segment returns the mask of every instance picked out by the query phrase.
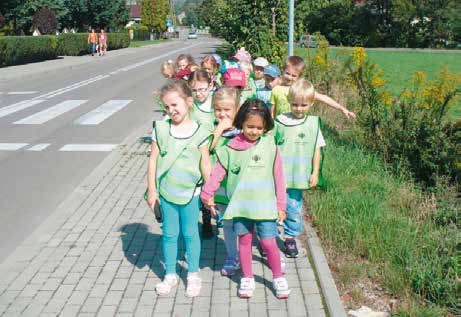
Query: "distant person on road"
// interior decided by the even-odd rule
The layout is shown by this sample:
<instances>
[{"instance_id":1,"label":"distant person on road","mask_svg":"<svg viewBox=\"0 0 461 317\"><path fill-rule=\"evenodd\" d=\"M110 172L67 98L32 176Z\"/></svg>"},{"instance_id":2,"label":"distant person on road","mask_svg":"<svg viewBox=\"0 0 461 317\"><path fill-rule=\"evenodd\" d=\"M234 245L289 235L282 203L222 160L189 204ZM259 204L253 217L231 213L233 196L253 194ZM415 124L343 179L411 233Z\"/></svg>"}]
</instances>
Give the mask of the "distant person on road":
<instances>
[{"instance_id":1,"label":"distant person on road","mask_svg":"<svg viewBox=\"0 0 461 317\"><path fill-rule=\"evenodd\" d=\"M105 29L101 29L101 31L99 37L99 56L103 56L106 55L107 51L107 35L104 30Z\"/></svg>"},{"instance_id":2,"label":"distant person on road","mask_svg":"<svg viewBox=\"0 0 461 317\"><path fill-rule=\"evenodd\" d=\"M201 279L199 273L199 265L201 245L198 227L200 199L199 200L200 189L199 185L202 179L207 180L209 176L211 168L209 153L209 140L211 133L196 122L190 119L189 113L193 105L193 99L192 92L185 81L179 80L172 80L160 89L160 97L164 105L169 119L160 121L155 121L152 136L151 153L148 163L148 194L147 201L150 208L154 209L157 203L160 208L163 216L162 229L162 247L166 272L163 281L156 285L156 292L162 296L168 295L179 281L176 270L178 251L178 240L180 232L185 242L188 274L187 279L186 296L191 297L199 296L201 289Z\"/></svg>"},{"instance_id":3,"label":"distant person on road","mask_svg":"<svg viewBox=\"0 0 461 317\"><path fill-rule=\"evenodd\" d=\"M176 62L177 74L176 72L175 78L179 79L188 80L189 76L191 73L191 68L190 70L191 65L195 64L195 62L191 55L187 54L182 54L177 57Z\"/></svg>"},{"instance_id":4,"label":"distant person on road","mask_svg":"<svg viewBox=\"0 0 461 317\"><path fill-rule=\"evenodd\" d=\"M90 34L89 32L87 41L91 48L91 54L93 57L96 52L96 47L98 43L98 36L96 32L95 34L95 29L92 28Z\"/></svg>"}]
</instances>

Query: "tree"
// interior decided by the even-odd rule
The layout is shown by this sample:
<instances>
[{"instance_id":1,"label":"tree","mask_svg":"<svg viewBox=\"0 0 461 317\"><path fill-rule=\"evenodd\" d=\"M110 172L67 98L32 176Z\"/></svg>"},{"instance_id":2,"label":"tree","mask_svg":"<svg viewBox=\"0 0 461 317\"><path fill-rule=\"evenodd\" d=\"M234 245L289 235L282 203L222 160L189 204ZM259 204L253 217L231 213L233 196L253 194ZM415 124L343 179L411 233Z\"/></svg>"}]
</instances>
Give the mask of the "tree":
<instances>
[{"instance_id":1,"label":"tree","mask_svg":"<svg viewBox=\"0 0 461 317\"><path fill-rule=\"evenodd\" d=\"M170 15L170 8L168 0L153 0L152 2L155 14L154 13L153 24L153 29L157 34L161 34L167 30L166 24L167 16Z\"/></svg>"},{"instance_id":2,"label":"tree","mask_svg":"<svg viewBox=\"0 0 461 317\"><path fill-rule=\"evenodd\" d=\"M92 27L106 28L107 29L111 28L116 29L121 26L126 24L129 20L128 8L127 8L125 0L87 0L88 10L90 17L90 22Z\"/></svg>"},{"instance_id":3,"label":"tree","mask_svg":"<svg viewBox=\"0 0 461 317\"><path fill-rule=\"evenodd\" d=\"M41 9L36 12L33 18L33 26L39 30L41 34L55 34L57 26L57 23L56 16L53 11L45 7Z\"/></svg>"},{"instance_id":4,"label":"tree","mask_svg":"<svg viewBox=\"0 0 461 317\"><path fill-rule=\"evenodd\" d=\"M69 12L65 20L64 25L70 28L73 28L80 31L87 31L91 24L92 18L92 14L90 14L88 4L88 0L64 0L65 7L68 8Z\"/></svg>"},{"instance_id":5,"label":"tree","mask_svg":"<svg viewBox=\"0 0 461 317\"><path fill-rule=\"evenodd\" d=\"M147 26L150 31L152 31L154 26L154 19L155 13L153 5L153 0L143 0L141 6L141 24Z\"/></svg>"},{"instance_id":6,"label":"tree","mask_svg":"<svg viewBox=\"0 0 461 317\"><path fill-rule=\"evenodd\" d=\"M57 27L59 28L62 22L65 22L68 11L65 7L63 0L26 0L25 3L17 7L15 10L17 13L16 20L15 22L17 23L16 27L24 32L29 35L32 31L33 17L39 10L45 7L54 12L57 22Z\"/></svg>"}]
</instances>

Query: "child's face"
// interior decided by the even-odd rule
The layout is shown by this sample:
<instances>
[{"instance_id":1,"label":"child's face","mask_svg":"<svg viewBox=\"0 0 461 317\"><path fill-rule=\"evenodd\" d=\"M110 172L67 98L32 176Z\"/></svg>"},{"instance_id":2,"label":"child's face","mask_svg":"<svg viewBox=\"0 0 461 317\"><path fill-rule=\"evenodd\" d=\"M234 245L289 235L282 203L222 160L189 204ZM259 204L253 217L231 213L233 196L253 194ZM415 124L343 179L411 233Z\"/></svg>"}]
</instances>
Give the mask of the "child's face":
<instances>
[{"instance_id":1,"label":"child's face","mask_svg":"<svg viewBox=\"0 0 461 317\"><path fill-rule=\"evenodd\" d=\"M254 67L254 71L255 79L258 80L263 79L265 75L264 74L264 68L260 66L256 66Z\"/></svg>"},{"instance_id":2,"label":"child's face","mask_svg":"<svg viewBox=\"0 0 461 317\"><path fill-rule=\"evenodd\" d=\"M185 98L181 96L178 92L174 91L170 91L165 94L162 98L162 102L164 103L166 112L174 124L179 124L189 117L189 112L191 108L193 100L192 97Z\"/></svg>"},{"instance_id":3,"label":"child's face","mask_svg":"<svg viewBox=\"0 0 461 317\"><path fill-rule=\"evenodd\" d=\"M309 101L302 98L295 98L290 105L293 116L297 119L303 119L312 106L312 102Z\"/></svg>"},{"instance_id":4,"label":"child's face","mask_svg":"<svg viewBox=\"0 0 461 317\"><path fill-rule=\"evenodd\" d=\"M243 133L245 137L247 140L252 142L256 141L261 137L264 132L264 121L262 117L258 115L252 115L250 114L246 119L242 126Z\"/></svg>"},{"instance_id":5,"label":"child's face","mask_svg":"<svg viewBox=\"0 0 461 317\"><path fill-rule=\"evenodd\" d=\"M216 70L212 63L208 62L203 62L202 65L202 69L206 71L208 73L212 75L215 74Z\"/></svg>"},{"instance_id":6,"label":"child's face","mask_svg":"<svg viewBox=\"0 0 461 317\"><path fill-rule=\"evenodd\" d=\"M242 69L244 73L246 78L250 78L249 77L251 74L251 68L247 66L244 66L240 69Z\"/></svg>"},{"instance_id":7,"label":"child's face","mask_svg":"<svg viewBox=\"0 0 461 317\"><path fill-rule=\"evenodd\" d=\"M177 63L177 67L179 70L183 70L187 68L188 64L187 60L185 59L181 59L183 60L179 60Z\"/></svg>"},{"instance_id":8,"label":"child's face","mask_svg":"<svg viewBox=\"0 0 461 317\"><path fill-rule=\"evenodd\" d=\"M193 92L194 99L199 102L201 103L205 102L208 98L212 89L212 85L211 83L209 84L205 81L195 81L191 84L191 88Z\"/></svg>"},{"instance_id":9,"label":"child's face","mask_svg":"<svg viewBox=\"0 0 461 317\"><path fill-rule=\"evenodd\" d=\"M228 99L230 100L222 100L218 102L218 103L214 105L214 113L219 123L225 119L228 119L232 121L234 120L236 114L237 106L234 100Z\"/></svg>"},{"instance_id":10,"label":"child's face","mask_svg":"<svg viewBox=\"0 0 461 317\"><path fill-rule=\"evenodd\" d=\"M275 78L269 75L264 75L265 85L268 88L272 90L273 89L272 84Z\"/></svg>"},{"instance_id":11,"label":"child's face","mask_svg":"<svg viewBox=\"0 0 461 317\"><path fill-rule=\"evenodd\" d=\"M293 85L300 76L301 74L301 72L297 69L291 65L288 65L285 69L282 76L283 82L284 85L289 86Z\"/></svg>"}]
</instances>

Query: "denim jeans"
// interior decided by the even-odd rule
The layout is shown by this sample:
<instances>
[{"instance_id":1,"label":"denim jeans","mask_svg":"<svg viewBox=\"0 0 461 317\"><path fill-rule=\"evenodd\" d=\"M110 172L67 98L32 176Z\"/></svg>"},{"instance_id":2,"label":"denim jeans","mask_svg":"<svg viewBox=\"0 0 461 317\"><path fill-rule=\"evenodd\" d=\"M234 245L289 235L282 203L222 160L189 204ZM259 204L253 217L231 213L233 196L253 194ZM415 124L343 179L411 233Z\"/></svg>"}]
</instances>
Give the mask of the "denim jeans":
<instances>
[{"instance_id":1,"label":"denim jeans","mask_svg":"<svg viewBox=\"0 0 461 317\"><path fill-rule=\"evenodd\" d=\"M96 45L98 44L94 43L90 43L91 47L91 53L94 54L96 53Z\"/></svg>"},{"instance_id":2,"label":"denim jeans","mask_svg":"<svg viewBox=\"0 0 461 317\"><path fill-rule=\"evenodd\" d=\"M233 221L234 231L238 236L253 232L255 227L256 227L257 232L259 239L269 239L274 238L278 236L278 232L277 225L275 220L255 220L243 218L234 218Z\"/></svg>"},{"instance_id":3,"label":"denim jeans","mask_svg":"<svg viewBox=\"0 0 461 317\"><path fill-rule=\"evenodd\" d=\"M284 238L295 238L301 234L303 222L302 219L303 194L303 190L297 189L287 189L287 206L286 210L287 216L283 224L284 228Z\"/></svg>"}]
</instances>

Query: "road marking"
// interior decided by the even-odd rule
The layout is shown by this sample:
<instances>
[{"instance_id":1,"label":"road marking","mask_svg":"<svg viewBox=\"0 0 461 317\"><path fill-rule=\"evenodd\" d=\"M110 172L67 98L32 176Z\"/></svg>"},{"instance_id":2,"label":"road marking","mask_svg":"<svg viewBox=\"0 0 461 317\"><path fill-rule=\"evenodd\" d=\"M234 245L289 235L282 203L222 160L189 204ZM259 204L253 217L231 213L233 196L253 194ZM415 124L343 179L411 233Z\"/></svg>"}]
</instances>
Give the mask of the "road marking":
<instances>
[{"instance_id":1,"label":"road marking","mask_svg":"<svg viewBox=\"0 0 461 317\"><path fill-rule=\"evenodd\" d=\"M97 108L91 111L77 119L74 123L81 125L97 125L118 111L119 111L129 104L133 100L110 100L105 103Z\"/></svg>"},{"instance_id":2,"label":"road marking","mask_svg":"<svg viewBox=\"0 0 461 317\"><path fill-rule=\"evenodd\" d=\"M12 124L41 124L57 117L58 116L76 108L86 102L88 100L67 100L47 109L25 118L17 121Z\"/></svg>"},{"instance_id":3,"label":"road marking","mask_svg":"<svg viewBox=\"0 0 461 317\"><path fill-rule=\"evenodd\" d=\"M48 143L39 143L41 144L37 144L27 149L27 151L41 151L45 149L49 146L51 145Z\"/></svg>"},{"instance_id":4,"label":"road marking","mask_svg":"<svg viewBox=\"0 0 461 317\"><path fill-rule=\"evenodd\" d=\"M79 151L98 152L109 152L116 148L119 145L115 144L67 144L65 145L58 150L61 151Z\"/></svg>"},{"instance_id":5,"label":"road marking","mask_svg":"<svg viewBox=\"0 0 461 317\"><path fill-rule=\"evenodd\" d=\"M34 94L38 92L36 91L12 91L14 92L9 92L6 94L11 95L21 95Z\"/></svg>"},{"instance_id":6,"label":"road marking","mask_svg":"<svg viewBox=\"0 0 461 317\"><path fill-rule=\"evenodd\" d=\"M28 143L0 143L0 150L5 151L14 151L22 148L28 145Z\"/></svg>"},{"instance_id":7,"label":"road marking","mask_svg":"<svg viewBox=\"0 0 461 317\"><path fill-rule=\"evenodd\" d=\"M25 100L20 102L19 102L6 107L0 109L0 118L8 115L36 105L43 102L45 100Z\"/></svg>"}]
</instances>

